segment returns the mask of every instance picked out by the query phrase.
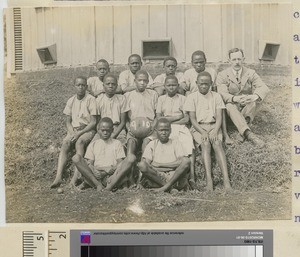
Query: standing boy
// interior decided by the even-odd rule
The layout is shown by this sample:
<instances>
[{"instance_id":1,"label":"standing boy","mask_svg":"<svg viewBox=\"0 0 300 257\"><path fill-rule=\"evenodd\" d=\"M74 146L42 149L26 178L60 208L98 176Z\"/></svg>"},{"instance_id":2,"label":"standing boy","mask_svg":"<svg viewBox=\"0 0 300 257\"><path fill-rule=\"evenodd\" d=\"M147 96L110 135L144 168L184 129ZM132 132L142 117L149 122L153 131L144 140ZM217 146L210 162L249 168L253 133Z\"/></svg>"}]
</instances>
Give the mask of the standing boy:
<instances>
[{"instance_id":1,"label":"standing boy","mask_svg":"<svg viewBox=\"0 0 300 257\"><path fill-rule=\"evenodd\" d=\"M133 54L129 56L128 61L129 70L126 70L120 73L119 78L118 84L122 91L124 93L136 90L135 81L135 76L136 72L140 70L142 65L142 61L140 56L137 54ZM151 88L152 84L153 84L153 80L149 73L148 74L148 78L149 82L148 83L147 88Z\"/></svg>"},{"instance_id":2,"label":"standing boy","mask_svg":"<svg viewBox=\"0 0 300 257\"><path fill-rule=\"evenodd\" d=\"M108 74L104 77L103 82L104 94L99 95L96 101L97 109L97 113L100 118L109 117L113 122L113 131L111 135L111 138L120 140L123 146L126 144L126 133L125 129L127 114L129 110L126 99L125 95L116 94L117 84L117 79L113 74Z\"/></svg>"},{"instance_id":3,"label":"standing boy","mask_svg":"<svg viewBox=\"0 0 300 257\"><path fill-rule=\"evenodd\" d=\"M173 187L180 190L186 187L187 183L188 170L190 166L189 158L185 154L179 141L175 140L169 139L171 132L171 126L169 121L165 118L162 118L158 120L156 127L157 138L149 143L146 147L140 163L138 163L138 167L142 173L150 182L150 187L157 187L153 191L164 192L169 191Z\"/></svg>"},{"instance_id":4,"label":"standing boy","mask_svg":"<svg viewBox=\"0 0 300 257\"><path fill-rule=\"evenodd\" d=\"M171 130L170 139L178 139L182 145L185 154L190 157L190 163L191 161L190 170L190 183L192 188L195 188L195 179L194 168L195 160L193 139L191 134L189 130L186 125L188 124L189 120L188 114L183 110L184 102L185 104L186 97L178 93L179 84L176 75L168 75L165 79L164 86L167 94L159 97L156 111L157 119L163 117L167 119L171 124Z\"/></svg>"},{"instance_id":5,"label":"standing boy","mask_svg":"<svg viewBox=\"0 0 300 257\"><path fill-rule=\"evenodd\" d=\"M178 89L178 93L183 94L184 94L184 90L182 89L186 87L184 76L185 75L181 72L176 72L177 68L177 60L173 57L166 57L163 62L164 73L163 73L159 75L154 79L154 83L152 87L158 94L160 96L164 94L165 92L165 88L164 86L166 77L170 75L175 75L177 78L180 85Z\"/></svg>"},{"instance_id":6,"label":"standing boy","mask_svg":"<svg viewBox=\"0 0 300 257\"><path fill-rule=\"evenodd\" d=\"M222 172L224 186L226 190L230 190L231 187L228 175L226 156L222 146L222 133L221 129L222 119L222 110L225 106L221 97L219 94L210 90L213 82L210 73L206 72L200 72L196 81L199 91L191 94L187 97L184 108L189 114L192 125L192 134L196 142L201 146L204 165L206 171L207 189L212 192L213 188L213 184L211 170L211 147L213 147L218 164Z\"/></svg>"},{"instance_id":7,"label":"standing boy","mask_svg":"<svg viewBox=\"0 0 300 257\"><path fill-rule=\"evenodd\" d=\"M133 120L138 117L146 117L150 123L152 128L150 135L149 135L143 139L138 139L132 134L130 130L128 131L127 140L127 155L135 155L138 145L142 140L142 151L145 147L153 138L152 134L155 124L155 111L157 107L158 95L154 90L148 89L146 88L149 82L149 77L147 72L143 70L138 70L135 75L135 81L136 89L126 94L127 103L129 108L128 116L129 118L129 122Z\"/></svg>"},{"instance_id":8,"label":"standing boy","mask_svg":"<svg viewBox=\"0 0 300 257\"><path fill-rule=\"evenodd\" d=\"M103 84L103 80L106 74L108 74L109 70L110 70L108 62L104 59L100 59L96 64L96 68L98 75L99 76L96 76L88 78L87 83L88 86L87 91L92 95L95 97L96 97L99 95L104 93Z\"/></svg>"},{"instance_id":9,"label":"standing boy","mask_svg":"<svg viewBox=\"0 0 300 257\"><path fill-rule=\"evenodd\" d=\"M62 181L63 172L67 163L67 158L69 153L71 149L75 147L76 153L77 155L84 156L85 150L86 147L95 135L96 117L96 107L95 98L86 92L87 88L87 79L84 77L77 77L75 80L75 84L76 94L68 100L65 108L63 112L67 116L66 123L67 131L67 135L64 139L62 144L61 151L59 155L57 171L56 177L54 181L51 185L51 188L59 187ZM71 182L71 183L75 184L77 177L76 171Z\"/></svg>"},{"instance_id":10,"label":"standing boy","mask_svg":"<svg viewBox=\"0 0 300 257\"><path fill-rule=\"evenodd\" d=\"M86 183L90 186L96 188L99 190L105 189L111 191L122 184L123 180L131 169L135 161L135 157L125 158L124 150L120 141L110 137L113 132L113 123L111 119L107 117L100 119L98 130L100 138L94 141L89 145L85 155L85 159L77 153L72 159L78 170L82 175Z\"/></svg>"}]
</instances>

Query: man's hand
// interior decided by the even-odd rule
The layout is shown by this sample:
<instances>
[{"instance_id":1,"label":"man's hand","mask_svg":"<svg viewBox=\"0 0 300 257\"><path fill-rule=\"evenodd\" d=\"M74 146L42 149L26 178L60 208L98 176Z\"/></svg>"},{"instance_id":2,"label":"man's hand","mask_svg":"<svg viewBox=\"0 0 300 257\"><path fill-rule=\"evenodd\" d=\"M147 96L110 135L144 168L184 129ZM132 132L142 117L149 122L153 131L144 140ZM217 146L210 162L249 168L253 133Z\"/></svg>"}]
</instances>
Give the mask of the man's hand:
<instances>
[{"instance_id":1,"label":"man's hand","mask_svg":"<svg viewBox=\"0 0 300 257\"><path fill-rule=\"evenodd\" d=\"M247 96L245 95L237 95L239 96L234 96L232 99L234 103L244 104L242 103L246 100Z\"/></svg>"},{"instance_id":2,"label":"man's hand","mask_svg":"<svg viewBox=\"0 0 300 257\"><path fill-rule=\"evenodd\" d=\"M159 168L160 168L160 167L159 163L158 163L154 161L150 164L154 167Z\"/></svg>"},{"instance_id":3,"label":"man's hand","mask_svg":"<svg viewBox=\"0 0 300 257\"><path fill-rule=\"evenodd\" d=\"M258 100L259 96L255 94L251 95L249 95L244 98L241 104L245 105L250 103L252 102L256 102L254 101Z\"/></svg>"}]
</instances>

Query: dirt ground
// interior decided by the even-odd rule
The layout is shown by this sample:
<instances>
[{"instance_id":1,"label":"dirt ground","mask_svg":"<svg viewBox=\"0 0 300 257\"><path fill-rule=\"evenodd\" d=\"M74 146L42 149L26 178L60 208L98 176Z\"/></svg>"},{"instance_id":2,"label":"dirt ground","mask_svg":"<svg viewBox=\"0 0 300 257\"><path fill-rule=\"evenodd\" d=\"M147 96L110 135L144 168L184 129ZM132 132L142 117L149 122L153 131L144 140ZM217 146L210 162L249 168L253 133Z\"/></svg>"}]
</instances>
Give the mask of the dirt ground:
<instances>
[{"instance_id":1,"label":"dirt ground","mask_svg":"<svg viewBox=\"0 0 300 257\"><path fill-rule=\"evenodd\" d=\"M213 171L215 191L211 194L205 191L205 178L202 164L198 155L196 166L198 177L197 183L198 191L157 194L145 190L123 189L114 193L106 192L97 192L91 189L79 192L77 190L68 188L68 183L72 174L72 164L67 169L62 187L64 191L60 194L49 188L54 178L58 155L63 137L66 131L62 111L68 98L74 93L71 83L75 73L79 73L73 69L61 70L20 74L5 81L6 132L5 137L6 215L8 223L51 222L90 222L153 222L198 221L249 220L280 219L291 219L291 154L290 150L291 140L291 89L289 72L261 76L271 90L268 98L264 101L252 127L253 131L261 135L267 145L262 149L257 149L247 142L241 143L237 140L237 132L232 126L228 131L235 142L234 146L225 147L230 177L234 192L225 194L223 190L221 173L213 159ZM90 75L89 71L82 69L80 75Z\"/></svg>"}]
</instances>

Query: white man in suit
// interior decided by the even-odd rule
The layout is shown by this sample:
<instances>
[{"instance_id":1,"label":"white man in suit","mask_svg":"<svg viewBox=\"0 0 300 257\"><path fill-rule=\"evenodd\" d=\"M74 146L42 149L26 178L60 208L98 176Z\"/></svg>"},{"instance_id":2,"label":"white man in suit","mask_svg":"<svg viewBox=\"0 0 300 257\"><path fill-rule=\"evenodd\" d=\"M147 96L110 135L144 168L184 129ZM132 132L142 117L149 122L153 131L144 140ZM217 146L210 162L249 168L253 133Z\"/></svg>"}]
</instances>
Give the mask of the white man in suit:
<instances>
[{"instance_id":1,"label":"white man in suit","mask_svg":"<svg viewBox=\"0 0 300 257\"><path fill-rule=\"evenodd\" d=\"M253 133L249 127L253 120L257 109L257 105L265 98L269 91L269 89L253 69L248 68L243 65L245 57L242 49L235 48L230 50L229 51L229 61L231 66L218 74L216 81L217 90L221 95L226 105L227 113L238 130L241 136L259 147L263 147L264 143L257 135Z\"/></svg>"}]
</instances>

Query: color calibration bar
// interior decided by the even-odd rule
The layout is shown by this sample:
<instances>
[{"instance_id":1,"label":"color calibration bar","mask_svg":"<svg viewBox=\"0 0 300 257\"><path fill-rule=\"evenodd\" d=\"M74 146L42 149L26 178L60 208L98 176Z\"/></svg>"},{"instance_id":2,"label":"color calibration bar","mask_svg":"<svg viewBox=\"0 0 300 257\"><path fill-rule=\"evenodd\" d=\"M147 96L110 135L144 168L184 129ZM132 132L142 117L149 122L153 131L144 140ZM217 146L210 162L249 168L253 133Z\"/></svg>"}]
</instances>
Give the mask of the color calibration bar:
<instances>
[{"instance_id":1,"label":"color calibration bar","mask_svg":"<svg viewBox=\"0 0 300 257\"><path fill-rule=\"evenodd\" d=\"M183 230L179 231L171 230L132 230L128 231L104 230L100 231L92 230L70 230L70 252L72 257L97 257L101 256L110 257L166 257L258 257L273 257L273 230Z\"/></svg>"}]
</instances>

